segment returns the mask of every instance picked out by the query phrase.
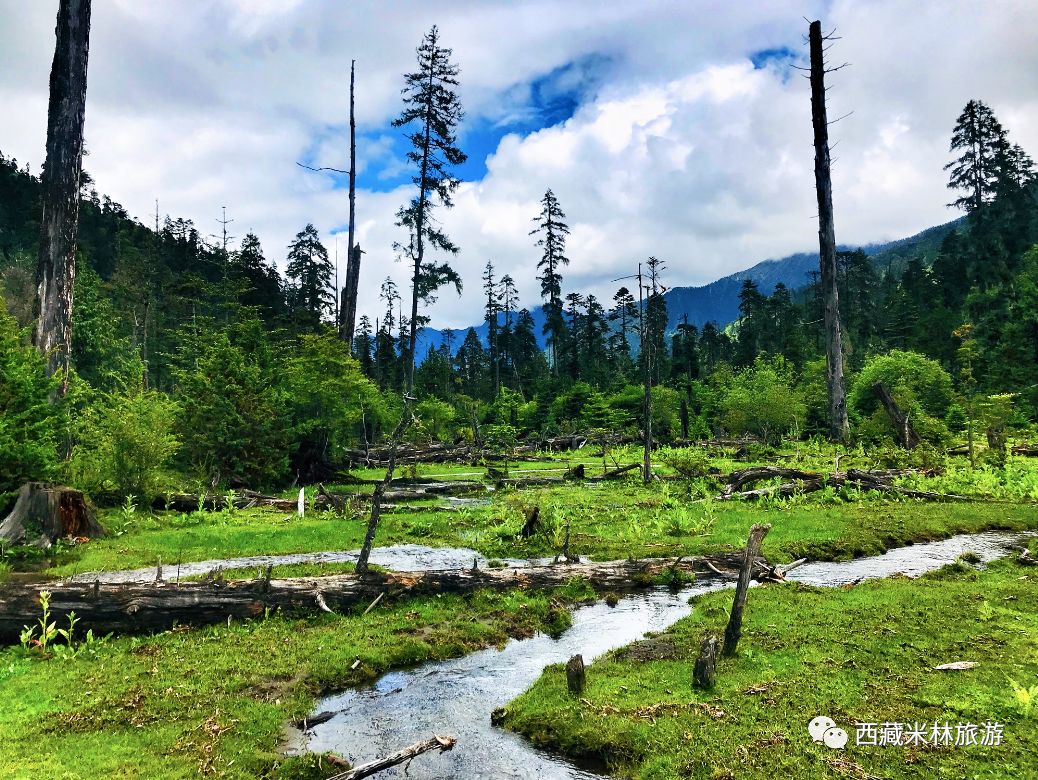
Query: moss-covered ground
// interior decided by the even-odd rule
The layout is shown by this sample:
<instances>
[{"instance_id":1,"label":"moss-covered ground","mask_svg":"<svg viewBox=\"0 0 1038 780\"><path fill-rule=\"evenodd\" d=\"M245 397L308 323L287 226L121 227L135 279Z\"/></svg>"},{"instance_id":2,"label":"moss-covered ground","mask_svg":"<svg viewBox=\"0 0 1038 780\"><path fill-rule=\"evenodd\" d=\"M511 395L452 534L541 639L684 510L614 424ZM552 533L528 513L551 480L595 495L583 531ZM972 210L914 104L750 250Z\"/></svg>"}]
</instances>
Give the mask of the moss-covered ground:
<instances>
[{"instance_id":1,"label":"moss-covered ground","mask_svg":"<svg viewBox=\"0 0 1038 780\"><path fill-rule=\"evenodd\" d=\"M717 691L705 698L688 688L689 654L705 627L722 624L726 595L706 596L692 617L673 631L676 658L649 663L617 658L593 666L587 705L564 698L554 669L512 709L512 726L571 751L607 752L622 771L649 777L878 776L1026 777L1023 745L1034 751L1033 717L1015 713L1012 683L1035 685L1035 573L1000 563L984 574L866 584L847 591L818 591L792 586L753 590L743 648L736 660L723 663ZM107 640L70 658L9 648L0 652L0 777L291 777L310 773L305 760L285 761L274 751L283 721L306 714L320 693L364 682L386 669L466 652L541 628L559 628L568 618L564 600L588 596L577 588L566 594L479 594L381 605L369 615L320 616L299 620L274 615L264 621ZM925 488L969 496L970 501L935 504L828 490L784 501L717 502L711 476L641 485L634 474L627 480L495 491L489 504L449 512L415 511L385 515L377 542L472 547L492 559L556 554L569 527L572 551L598 559L653 555L685 555L740 547L755 521L773 525L763 550L774 561L863 556L903 544L993 528L1038 529L1038 462L1013 457L1007 470L971 470L961 461L947 464L944 475L925 481ZM8 550L0 569L34 567L42 577L240 556L359 548L366 519L362 507L353 513L310 512L303 518L270 509L180 513L108 508L100 516L110 536L33 558ZM814 707L836 719L974 717L974 712L1006 721L1007 747L958 771L963 750L838 754L805 744L801 719ZM976 653L983 666L958 675L931 675L925 665ZM793 450L779 454L788 464L819 470L832 468L831 452ZM485 468L435 465L417 467L417 474L480 480ZM583 460L591 477L602 469L601 459L573 456L517 467L556 470ZM348 565L306 565L276 568L277 577L348 571ZM527 510L539 505L544 531L524 540L517 535ZM755 463L715 452L703 464L723 473ZM883 465L851 452L840 467ZM636 452L613 453L606 465L636 461ZM256 569L224 573L226 577L256 576ZM711 707L726 713L715 721Z\"/></svg>"},{"instance_id":2,"label":"moss-covered ground","mask_svg":"<svg viewBox=\"0 0 1038 780\"><path fill-rule=\"evenodd\" d=\"M506 707L505 724L537 743L566 753L608 758L618 776L652 780L687 778L859 778L1026 778L1038 776L1038 572L1004 560L979 573L961 562L917 580L902 578L866 582L846 590L817 589L795 584L752 589L736 657L719 661L715 689L705 692L692 687L691 670L704 634L724 632L732 592L718 592L698 597L693 614L659 636L613 653L588 667L587 686L580 698L569 695L562 666L549 667L534 687ZM1003 736L999 745L858 745L856 723L924 723L927 740L933 743L933 723L951 723L954 743L958 724L1000 724ZM850 735L844 751L813 743L806 726L816 716L829 716ZM936 665L967 659L979 665L966 671L936 671Z\"/></svg>"}]
</instances>

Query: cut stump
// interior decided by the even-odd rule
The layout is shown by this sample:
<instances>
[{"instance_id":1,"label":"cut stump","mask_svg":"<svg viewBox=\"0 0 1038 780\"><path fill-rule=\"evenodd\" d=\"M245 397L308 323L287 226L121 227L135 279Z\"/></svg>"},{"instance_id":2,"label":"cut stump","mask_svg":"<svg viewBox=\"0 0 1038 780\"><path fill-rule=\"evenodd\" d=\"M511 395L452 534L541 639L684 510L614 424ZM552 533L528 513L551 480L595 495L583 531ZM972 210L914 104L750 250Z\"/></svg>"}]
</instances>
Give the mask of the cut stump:
<instances>
[{"instance_id":1,"label":"cut stump","mask_svg":"<svg viewBox=\"0 0 1038 780\"><path fill-rule=\"evenodd\" d=\"M586 680L586 671L581 653L570 658L566 666L566 672L568 689L570 693L576 696L581 695L584 689Z\"/></svg>"},{"instance_id":2,"label":"cut stump","mask_svg":"<svg viewBox=\"0 0 1038 780\"><path fill-rule=\"evenodd\" d=\"M64 486L47 483L31 482L22 486L13 510L0 525L0 540L15 544L28 544L48 549L59 538L78 537L96 538L105 535L104 529L97 521L95 512L80 491Z\"/></svg>"},{"instance_id":3,"label":"cut stump","mask_svg":"<svg viewBox=\"0 0 1038 780\"><path fill-rule=\"evenodd\" d=\"M702 640L699 656L695 664L693 675L695 687L707 690L712 689L714 685L718 648L718 638L712 634L707 636Z\"/></svg>"}]
</instances>

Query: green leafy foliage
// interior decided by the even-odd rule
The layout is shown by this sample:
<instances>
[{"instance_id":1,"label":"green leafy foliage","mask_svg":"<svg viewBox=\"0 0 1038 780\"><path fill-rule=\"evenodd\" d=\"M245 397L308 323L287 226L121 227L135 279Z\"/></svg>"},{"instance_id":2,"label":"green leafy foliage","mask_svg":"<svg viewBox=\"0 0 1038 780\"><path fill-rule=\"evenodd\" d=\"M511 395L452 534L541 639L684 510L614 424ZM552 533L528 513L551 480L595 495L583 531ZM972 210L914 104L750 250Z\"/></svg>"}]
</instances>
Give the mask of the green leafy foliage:
<instances>
[{"instance_id":1,"label":"green leafy foliage","mask_svg":"<svg viewBox=\"0 0 1038 780\"><path fill-rule=\"evenodd\" d=\"M777 443L785 434L802 428L806 410L802 394L795 384L791 366L780 355L770 359L758 357L751 367L738 371L719 371L714 378L720 390L719 408L720 420L725 429L734 434L753 433L769 443Z\"/></svg>"},{"instance_id":2,"label":"green leafy foliage","mask_svg":"<svg viewBox=\"0 0 1038 780\"><path fill-rule=\"evenodd\" d=\"M70 467L73 482L87 491L113 491L121 497L141 496L147 504L160 492L169 477L168 470L179 447L179 441L173 432L178 405L165 394L146 389L139 383L127 389L103 395L87 407L77 419L76 442Z\"/></svg>"},{"instance_id":3,"label":"green leafy foliage","mask_svg":"<svg viewBox=\"0 0 1038 780\"><path fill-rule=\"evenodd\" d=\"M7 312L0 297L0 491L11 490L26 481L45 479L56 473L58 458L58 444L61 427L60 409L50 401L57 384L46 377L44 362L36 351L23 343L14 320Z\"/></svg>"}]
</instances>

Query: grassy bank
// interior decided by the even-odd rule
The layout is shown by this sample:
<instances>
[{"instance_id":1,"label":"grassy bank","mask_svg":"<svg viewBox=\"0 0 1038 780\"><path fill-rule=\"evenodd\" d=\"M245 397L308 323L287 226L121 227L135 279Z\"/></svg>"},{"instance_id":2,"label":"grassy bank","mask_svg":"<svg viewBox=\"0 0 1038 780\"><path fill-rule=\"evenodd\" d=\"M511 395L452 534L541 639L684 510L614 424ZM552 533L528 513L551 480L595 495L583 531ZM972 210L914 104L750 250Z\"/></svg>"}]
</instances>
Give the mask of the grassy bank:
<instances>
[{"instance_id":1,"label":"grassy bank","mask_svg":"<svg viewBox=\"0 0 1038 780\"><path fill-rule=\"evenodd\" d=\"M0 651L0 697L6 704L0 711L0 778L191 778L202 776L241 778L297 776L311 760L281 758L275 750L284 720L308 714L317 695L368 681L387 669L461 654L539 630L559 630L569 624L568 601L589 595L578 584L556 593L478 593L470 597L421 598L379 608L370 613L296 620L275 617L246 624L162 633L145 638L111 639L73 658L43 658L15 647Z\"/></svg>"},{"instance_id":2,"label":"grassy bank","mask_svg":"<svg viewBox=\"0 0 1038 780\"><path fill-rule=\"evenodd\" d=\"M902 578L867 582L846 590L815 589L794 584L751 590L742 640L736 658L719 662L716 689L707 693L691 687L691 669L704 633L723 631L732 594L714 593L698 598L693 614L662 635L615 652L589 667L587 688L580 700L567 694L564 669L550 666L533 688L506 707L505 723L538 743L575 755L605 756L615 764L619 776L656 780L667 778L931 778L936 777L981 778L1030 777L1038 770L1038 573L1005 560L980 573L961 563L915 581ZM934 722L955 724L997 722L1003 725L1004 741L998 746L857 746L854 723ZM811 743L806 724L817 715L831 717L851 735L844 752ZM976 669L954 672L934 671L935 665L960 660L978 661Z\"/></svg>"}]
</instances>

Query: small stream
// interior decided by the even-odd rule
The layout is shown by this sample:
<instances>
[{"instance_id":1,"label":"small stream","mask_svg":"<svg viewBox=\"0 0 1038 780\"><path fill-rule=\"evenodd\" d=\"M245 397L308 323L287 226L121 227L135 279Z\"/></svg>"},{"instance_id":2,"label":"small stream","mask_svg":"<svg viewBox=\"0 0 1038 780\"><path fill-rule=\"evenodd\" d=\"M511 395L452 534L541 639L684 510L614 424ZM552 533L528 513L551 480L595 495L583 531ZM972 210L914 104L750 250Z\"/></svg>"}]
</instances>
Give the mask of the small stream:
<instances>
[{"instance_id":1,"label":"small stream","mask_svg":"<svg viewBox=\"0 0 1038 780\"><path fill-rule=\"evenodd\" d=\"M159 581L173 582L182 579L201 576L221 570L229 570L299 564L356 562L360 550L253 556L179 563L164 563L160 570L158 566L139 569L80 573L68 578L72 582L99 582L103 584L144 583ZM371 564L394 570L411 571L469 568L475 564L484 569L491 560L471 549L452 547L433 547L415 544L402 544L373 548L369 558ZM493 559L509 567L524 567L546 563L552 559L503 559Z\"/></svg>"},{"instance_id":2,"label":"small stream","mask_svg":"<svg viewBox=\"0 0 1038 780\"><path fill-rule=\"evenodd\" d=\"M544 667L581 653L586 662L641 638L647 632L661 632L691 612L690 597L735 584L727 581L696 584L675 594L661 589L625 597L613 609L601 602L574 610L572 626L555 639L541 633L529 639L510 640L502 650L491 648L449 661L424 664L410 670L389 672L367 688L351 689L320 700L313 714L332 710L336 716L304 733L290 731L288 752L332 751L355 763L369 761L435 734L456 736L458 743L450 753L429 752L412 762L405 776L417 780L529 778L589 780L602 777L603 767L578 766L565 758L539 751L517 735L491 726L490 715L535 683ZM902 574L914 577L952 562L962 553L970 550L985 562L1004 556L1021 539L1021 533L987 532L895 549L879 556L842 562L806 564L789 573L788 579L818 586L838 586L860 580ZM386 777L405 777L402 767L386 771Z\"/></svg>"}]
</instances>

